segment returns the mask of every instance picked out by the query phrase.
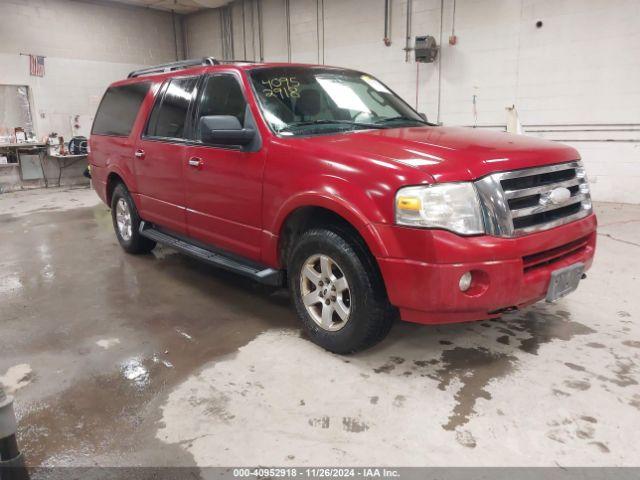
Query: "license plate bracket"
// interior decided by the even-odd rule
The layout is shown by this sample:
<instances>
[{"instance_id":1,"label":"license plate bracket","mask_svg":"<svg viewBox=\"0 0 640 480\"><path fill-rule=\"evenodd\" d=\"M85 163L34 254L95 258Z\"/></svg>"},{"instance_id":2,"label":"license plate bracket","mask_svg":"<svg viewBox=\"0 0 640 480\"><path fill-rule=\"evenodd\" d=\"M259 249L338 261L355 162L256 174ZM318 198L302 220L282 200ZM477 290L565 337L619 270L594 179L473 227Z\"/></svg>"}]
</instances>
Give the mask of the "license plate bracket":
<instances>
[{"instance_id":1,"label":"license plate bracket","mask_svg":"<svg viewBox=\"0 0 640 480\"><path fill-rule=\"evenodd\" d=\"M576 290L583 275L585 266L583 263L579 262L552 272L546 297L546 301L550 303Z\"/></svg>"}]
</instances>

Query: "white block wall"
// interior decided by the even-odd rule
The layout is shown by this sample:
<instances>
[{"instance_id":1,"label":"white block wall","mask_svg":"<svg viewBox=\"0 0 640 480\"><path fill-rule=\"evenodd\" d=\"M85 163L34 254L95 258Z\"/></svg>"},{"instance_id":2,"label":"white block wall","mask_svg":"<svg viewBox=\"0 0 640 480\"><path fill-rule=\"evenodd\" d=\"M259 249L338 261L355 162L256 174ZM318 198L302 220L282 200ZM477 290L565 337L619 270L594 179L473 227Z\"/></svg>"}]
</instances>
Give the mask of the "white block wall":
<instances>
[{"instance_id":1,"label":"white block wall","mask_svg":"<svg viewBox=\"0 0 640 480\"><path fill-rule=\"evenodd\" d=\"M217 8L216 10L207 10L189 17L189 27L185 32L185 39L189 57L195 58L212 56L216 58L222 58L222 47L220 27L220 12Z\"/></svg>"},{"instance_id":2,"label":"white block wall","mask_svg":"<svg viewBox=\"0 0 640 480\"><path fill-rule=\"evenodd\" d=\"M85 129L89 128L101 97L109 83L125 77L130 71L141 67L175 60L175 46L171 13L134 7L114 3L99 3L62 0L0 0L0 84L29 85L32 108L37 137L43 137L54 131L68 139L72 136L71 121L78 114L83 120ZM46 72L43 78L29 76L29 58L19 53L44 55ZM182 53L180 22L178 17L176 21L179 54Z\"/></svg>"},{"instance_id":3,"label":"white block wall","mask_svg":"<svg viewBox=\"0 0 640 480\"><path fill-rule=\"evenodd\" d=\"M412 36L429 34L443 39L439 63L417 65L412 61L405 63L406 0L392 0L392 46L383 45L384 0L324 0L324 32L317 0L290 0L291 61L328 64L364 70L377 76L413 105L423 112L432 120L438 119L438 97L440 101L439 119L446 125L476 125L480 127L497 128L506 124L505 107L515 105L528 134L566 141L581 152L593 183L595 200L640 203L640 5L639 0L456 0L455 31L459 42L453 47L447 42L452 30L454 0L444 0L441 25L441 0L413 0ZM283 0L262 0L265 61L287 61L289 55L286 42L287 25ZM221 35L215 12L190 14L185 20L189 55L218 54ZM248 14L256 2L245 0L245 26L248 59L259 59L258 48L252 44L251 29L257 29L257 17L252 24ZM241 58L244 52L240 1L233 7L235 56ZM474 115L473 99L475 95L477 119ZM535 27L538 20L544 22L541 28Z\"/></svg>"}]
</instances>

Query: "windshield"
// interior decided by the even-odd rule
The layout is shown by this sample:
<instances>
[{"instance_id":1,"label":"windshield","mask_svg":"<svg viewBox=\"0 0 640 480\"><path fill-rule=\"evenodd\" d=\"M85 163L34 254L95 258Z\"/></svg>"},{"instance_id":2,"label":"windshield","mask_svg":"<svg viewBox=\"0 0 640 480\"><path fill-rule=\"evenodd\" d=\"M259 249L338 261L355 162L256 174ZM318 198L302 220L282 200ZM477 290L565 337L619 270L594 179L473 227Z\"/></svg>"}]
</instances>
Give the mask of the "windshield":
<instances>
[{"instance_id":1,"label":"windshield","mask_svg":"<svg viewBox=\"0 0 640 480\"><path fill-rule=\"evenodd\" d=\"M251 70L250 76L262 110L267 121L274 131L282 135L304 135L330 133L360 129L381 128L391 128L427 125L428 123L401 99L376 79L365 74L348 70L308 67L279 67Z\"/></svg>"}]
</instances>

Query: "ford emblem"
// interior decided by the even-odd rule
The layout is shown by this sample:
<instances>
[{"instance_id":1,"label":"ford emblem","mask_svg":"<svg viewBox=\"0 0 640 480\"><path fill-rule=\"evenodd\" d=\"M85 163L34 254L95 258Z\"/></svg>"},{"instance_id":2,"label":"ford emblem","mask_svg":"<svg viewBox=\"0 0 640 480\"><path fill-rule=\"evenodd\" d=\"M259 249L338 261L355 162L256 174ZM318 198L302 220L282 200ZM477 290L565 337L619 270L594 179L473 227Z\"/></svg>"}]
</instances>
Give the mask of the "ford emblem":
<instances>
[{"instance_id":1,"label":"ford emblem","mask_svg":"<svg viewBox=\"0 0 640 480\"><path fill-rule=\"evenodd\" d=\"M561 204L567 201L571 197L571 193L569 189L562 187L558 187L542 195L539 202L543 205L550 203L557 205Z\"/></svg>"}]
</instances>

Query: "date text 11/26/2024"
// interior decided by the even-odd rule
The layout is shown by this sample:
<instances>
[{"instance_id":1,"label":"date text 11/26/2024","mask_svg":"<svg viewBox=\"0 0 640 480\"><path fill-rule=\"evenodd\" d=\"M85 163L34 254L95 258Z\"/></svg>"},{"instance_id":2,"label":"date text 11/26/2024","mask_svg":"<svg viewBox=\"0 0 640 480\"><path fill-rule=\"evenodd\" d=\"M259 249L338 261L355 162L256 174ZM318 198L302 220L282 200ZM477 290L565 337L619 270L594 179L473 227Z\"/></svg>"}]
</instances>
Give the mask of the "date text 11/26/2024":
<instances>
[{"instance_id":1,"label":"date text 11/26/2024","mask_svg":"<svg viewBox=\"0 0 640 480\"><path fill-rule=\"evenodd\" d=\"M400 478L399 470L383 468L336 468L324 467L314 468L310 467L306 468L284 467L280 468L241 468L233 469L233 478L249 478L253 477L260 478L305 478L309 479L324 478Z\"/></svg>"}]
</instances>

